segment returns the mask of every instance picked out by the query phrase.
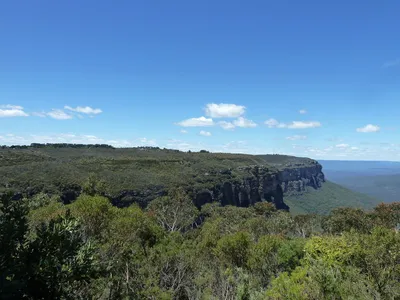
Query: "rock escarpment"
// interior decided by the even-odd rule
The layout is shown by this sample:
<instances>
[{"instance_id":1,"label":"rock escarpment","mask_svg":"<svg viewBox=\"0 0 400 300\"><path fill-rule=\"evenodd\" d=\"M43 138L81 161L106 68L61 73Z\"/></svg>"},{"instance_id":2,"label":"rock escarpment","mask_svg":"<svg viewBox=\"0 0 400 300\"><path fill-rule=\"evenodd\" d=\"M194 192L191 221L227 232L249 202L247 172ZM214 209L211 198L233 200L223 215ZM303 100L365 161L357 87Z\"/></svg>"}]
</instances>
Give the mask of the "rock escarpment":
<instances>
[{"instance_id":1,"label":"rock escarpment","mask_svg":"<svg viewBox=\"0 0 400 300\"><path fill-rule=\"evenodd\" d=\"M290 209L284 201L285 196L302 194L307 192L308 187L319 189L325 180L321 165L315 161L307 160L306 163L302 162L292 162L284 164L268 165L253 165L216 171L209 171L199 175L197 179L201 183L201 187L189 185L186 188L194 203L199 209L207 203L218 202L223 206L230 205L241 207L247 207L259 202L264 201L272 203L279 209ZM169 189L161 184L159 185L153 185L146 188L134 190L122 190L116 195L106 195L116 207L126 207L134 203L144 208L154 199L161 196L167 195ZM61 198L66 205L75 200L80 194L80 189L75 188L74 190L70 189L62 192Z\"/></svg>"},{"instance_id":2,"label":"rock escarpment","mask_svg":"<svg viewBox=\"0 0 400 300\"><path fill-rule=\"evenodd\" d=\"M289 195L306 193L309 187L319 189L324 181L321 165L312 159L281 155L254 155L223 153L210 153L206 151L194 152L182 152L177 150L153 148L131 148L93 147L89 145L35 145L15 148L0 148L0 190L13 191L18 198L25 197L30 198L41 192L52 195L58 195L65 204L73 202L80 194L90 178L94 180L91 184L102 183L97 193L107 196L116 206L123 207L135 203L145 208L153 199L165 195L172 189L180 187L185 189L198 207L210 202L218 202L222 205L233 205L246 207L260 201L273 202L279 209L285 209L284 195Z\"/></svg>"},{"instance_id":3,"label":"rock escarpment","mask_svg":"<svg viewBox=\"0 0 400 300\"><path fill-rule=\"evenodd\" d=\"M279 177L281 181L282 188L285 194L293 194L305 192L308 186L312 187L315 189L319 189L325 181L325 177L322 171L322 166L316 162L310 166L298 165L294 165L285 167L279 171Z\"/></svg>"},{"instance_id":4,"label":"rock escarpment","mask_svg":"<svg viewBox=\"0 0 400 300\"><path fill-rule=\"evenodd\" d=\"M247 207L257 202L264 201L274 203L278 209L290 209L284 202L284 195L306 192L306 188L309 187L316 189L320 188L325 180L322 171L322 166L313 160L311 164L287 164L277 169L272 169L268 167L258 165L238 168L238 171L243 174L242 180L226 181L211 188L196 192L194 202L196 206L200 208L204 204L217 201L224 205L233 205L243 207Z\"/></svg>"}]
</instances>

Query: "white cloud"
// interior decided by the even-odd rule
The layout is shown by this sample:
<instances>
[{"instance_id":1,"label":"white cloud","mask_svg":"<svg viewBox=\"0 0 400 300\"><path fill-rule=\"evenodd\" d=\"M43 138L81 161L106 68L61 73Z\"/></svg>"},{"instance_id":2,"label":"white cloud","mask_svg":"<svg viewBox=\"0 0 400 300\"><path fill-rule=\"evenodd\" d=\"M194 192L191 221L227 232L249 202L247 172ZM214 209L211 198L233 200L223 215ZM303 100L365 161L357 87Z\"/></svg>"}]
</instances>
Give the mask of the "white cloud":
<instances>
[{"instance_id":1,"label":"white cloud","mask_svg":"<svg viewBox=\"0 0 400 300\"><path fill-rule=\"evenodd\" d=\"M399 58L391 61L388 61L383 64L383 67L386 68L398 66L400 66L400 60Z\"/></svg>"},{"instance_id":2,"label":"white cloud","mask_svg":"<svg viewBox=\"0 0 400 300\"><path fill-rule=\"evenodd\" d=\"M25 112L23 107L18 105L12 105L9 104L5 105L0 105L0 117L26 117L30 115ZM31 115L33 116L40 117L45 118L43 117L49 116L52 118L60 120L64 120L73 118L73 115L67 113L61 109L54 109L49 112L32 112ZM73 108L69 106L65 106L64 109L78 113L87 114L91 116L91 117L102 112L102 109L95 109L88 106L84 107L79 107ZM81 117L81 114L76 116Z\"/></svg>"},{"instance_id":3,"label":"white cloud","mask_svg":"<svg viewBox=\"0 0 400 300\"><path fill-rule=\"evenodd\" d=\"M285 124L281 123L275 119L271 118L271 119L265 121L264 123L270 128L285 128L286 126Z\"/></svg>"},{"instance_id":4,"label":"white cloud","mask_svg":"<svg viewBox=\"0 0 400 300\"><path fill-rule=\"evenodd\" d=\"M234 104L227 104L221 103L219 104L211 103L206 105L205 111L207 116L209 116L213 118L233 118L238 117L244 114L247 107L243 106Z\"/></svg>"},{"instance_id":5,"label":"white cloud","mask_svg":"<svg viewBox=\"0 0 400 300\"><path fill-rule=\"evenodd\" d=\"M246 119L242 117L240 117L232 123L237 127L248 128L252 128L257 126L257 124L251 120Z\"/></svg>"},{"instance_id":6,"label":"white cloud","mask_svg":"<svg viewBox=\"0 0 400 300\"><path fill-rule=\"evenodd\" d=\"M307 121L309 122L301 121L294 121L290 123L282 123L278 121L275 119L270 119L264 122L269 128L280 128L299 129L304 129L320 127L322 123L315 121Z\"/></svg>"},{"instance_id":7,"label":"white cloud","mask_svg":"<svg viewBox=\"0 0 400 300\"><path fill-rule=\"evenodd\" d=\"M90 115L98 114L102 113L102 110L98 108L95 109L88 106L84 107L79 106L75 108L73 108L69 106L65 106L64 109L80 113L87 114L92 114Z\"/></svg>"},{"instance_id":8,"label":"white cloud","mask_svg":"<svg viewBox=\"0 0 400 300\"><path fill-rule=\"evenodd\" d=\"M12 135L8 135L0 137L0 144L3 145L23 145L28 144L23 137Z\"/></svg>"},{"instance_id":9,"label":"white cloud","mask_svg":"<svg viewBox=\"0 0 400 300\"><path fill-rule=\"evenodd\" d=\"M18 105L12 105L9 104L5 105L0 105L0 109L10 109L23 110L23 107Z\"/></svg>"},{"instance_id":10,"label":"white cloud","mask_svg":"<svg viewBox=\"0 0 400 300\"><path fill-rule=\"evenodd\" d=\"M47 113L47 115L54 119L61 120L65 120L74 118L72 116L66 113L62 110L58 109L53 109L52 111Z\"/></svg>"},{"instance_id":11,"label":"white cloud","mask_svg":"<svg viewBox=\"0 0 400 300\"><path fill-rule=\"evenodd\" d=\"M77 135L68 133L66 134L44 135L36 135L34 134L26 136L17 136L13 134L7 134L5 138L0 139L1 142L7 144L12 145L10 144L19 145L26 145L32 143L68 143L83 144L87 144L104 143L105 141L96 137L87 135Z\"/></svg>"},{"instance_id":12,"label":"white cloud","mask_svg":"<svg viewBox=\"0 0 400 300\"><path fill-rule=\"evenodd\" d=\"M173 139L169 139L165 145L166 148L172 149L176 149L182 151L189 151L187 150L195 151L199 151L203 149L208 149L208 147L201 142L200 141L195 143L190 143L186 141L179 140Z\"/></svg>"},{"instance_id":13,"label":"white cloud","mask_svg":"<svg viewBox=\"0 0 400 300\"><path fill-rule=\"evenodd\" d=\"M183 134L187 134L188 132L189 131L183 129L179 131Z\"/></svg>"},{"instance_id":14,"label":"white cloud","mask_svg":"<svg viewBox=\"0 0 400 300\"><path fill-rule=\"evenodd\" d=\"M221 120L218 124L225 130L231 130L235 128L235 125L230 122L222 121Z\"/></svg>"},{"instance_id":15,"label":"white cloud","mask_svg":"<svg viewBox=\"0 0 400 300\"><path fill-rule=\"evenodd\" d=\"M30 114L33 116L45 118L46 117L46 113L44 112L34 112Z\"/></svg>"},{"instance_id":16,"label":"white cloud","mask_svg":"<svg viewBox=\"0 0 400 300\"><path fill-rule=\"evenodd\" d=\"M316 128L321 126L320 122L312 121L308 122L298 121L294 121L286 126L288 127L286 128L293 129L301 129Z\"/></svg>"},{"instance_id":17,"label":"white cloud","mask_svg":"<svg viewBox=\"0 0 400 300\"><path fill-rule=\"evenodd\" d=\"M185 127L198 127L213 126L214 124L214 123L213 119L202 116L203 117L196 118L192 118L182 121L176 124Z\"/></svg>"},{"instance_id":18,"label":"white cloud","mask_svg":"<svg viewBox=\"0 0 400 300\"><path fill-rule=\"evenodd\" d=\"M308 110L302 109L298 112L301 114L305 114L308 112L306 111Z\"/></svg>"},{"instance_id":19,"label":"white cloud","mask_svg":"<svg viewBox=\"0 0 400 300\"><path fill-rule=\"evenodd\" d=\"M307 136L297 135L293 135L295 136L290 136L285 139L293 141L298 140L306 140L307 138Z\"/></svg>"},{"instance_id":20,"label":"white cloud","mask_svg":"<svg viewBox=\"0 0 400 300\"><path fill-rule=\"evenodd\" d=\"M9 105L9 104L7 105L0 105L0 118L7 117L25 117L29 116L26 112L25 113L22 106L13 105Z\"/></svg>"},{"instance_id":21,"label":"white cloud","mask_svg":"<svg viewBox=\"0 0 400 300\"><path fill-rule=\"evenodd\" d=\"M347 144L339 144L335 146L337 147L336 148L344 149L349 148L349 145Z\"/></svg>"},{"instance_id":22,"label":"white cloud","mask_svg":"<svg viewBox=\"0 0 400 300\"><path fill-rule=\"evenodd\" d=\"M215 148L215 152L234 153L240 153L257 154L264 153L262 152L266 150L265 149L261 150L256 148L252 142L249 146L246 141L242 141L238 140L240 141L232 141Z\"/></svg>"},{"instance_id":23,"label":"white cloud","mask_svg":"<svg viewBox=\"0 0 400 300\"><path fill-rule=\"evenodd\" d=\"M205 131L201 130L203 131L200 131L200 135L205 136L209 136L213 135L209 132Z\"/></svg>"},{"instance_id":24,"label":"white cloud","mask_svg":"<svg viewBox=\"0 0 400 300\"><path fill-rule=\"evenodd\" d=\"M104 142L107 144L116 147L125 148L129 147L138 146L130 141L126 140L108 140Z\"/></svg>"},{"instance_id":25,"label":"white cloud","mask_svg":"<svg viewBox=\"0 0 400 300\"><path fill-rule=\"evenodd\" d=\"M395 145L389 144L388 147L383 147L378 143L369 143L368 147L360 146L353 146L346 144L340 144L333 146L319 148L318 146L313 148L306 146L297 145L295 149L295 156L302 156L314 158L333 159L343 159L343 158L351 160L375 160L400 161L400 145Z\"/></svg>"},{"instance_id":26,"label":"white cloud","mask_svg":"<svg viewBox=\"0 0 400 300\"><path fill-rule=\"evenodd\" d=\"M150 146L154 147L158 145L157 144L156 140L153 139L141 138L139 140L140 145L146 146Z\"/></svg>"},{"instance_id":27,"label":"white cloud","mask_svg":"<svg viewBox=\"0 0 400 300\"><path fill-rule=\"evenodd\" d=\"M165 147L174 149L178 149L182 151L187 151L189 150L194 151L198 151L203 149L208 150L214 153L220 153L218 152L227 153L237 153L258 154L262 154L269 153L273 151L268 148L264 147L260 148L253 143L249 144L245 141L232 141L228 143L224 144L208 144L203 142L205 141L209 141L209 139L205 139L201 141L194 143L189 142L180 140L170 139L165 145Z\"/></svg>"},{"instance_id":28,"label":"white cloud","mask_svg":"<svg viewBox=\"0 0 400 300\"><path fill-rule=\"evenodd\" d=\"M141 138L133 140L118 139L112 140L108 140L94 135L90 135L69 133L61 133L63 134L41 135L37 135L33 134L24 136L19 136L12 134L8 134L4 136L0 136L0 144L13 145L27 145L33 143L61 143L84 144L107 144L116 147L127 147L150 146L157 146L157 142L153 139Z\"/></svg>"},{"instance_id":29,"label":"white cloud","mask_svg":"<svg viewBox=\"0 0 400 300\"><path fill-rule=\"evenodd\" d=\"M376 125L369 124L365 126L360 128L357 128L356 131L362 133L369 133L376 132L380 131L380 127Z\"/></svg>"}]
</instances>

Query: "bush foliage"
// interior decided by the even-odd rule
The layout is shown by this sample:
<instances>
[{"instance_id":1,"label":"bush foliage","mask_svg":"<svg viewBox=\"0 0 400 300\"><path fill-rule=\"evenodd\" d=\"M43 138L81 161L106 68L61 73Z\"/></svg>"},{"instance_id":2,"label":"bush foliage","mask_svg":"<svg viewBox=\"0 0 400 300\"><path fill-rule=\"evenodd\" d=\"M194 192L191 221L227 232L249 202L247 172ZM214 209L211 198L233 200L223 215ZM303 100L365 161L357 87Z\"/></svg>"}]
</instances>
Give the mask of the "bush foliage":
<instances>
[{"instance_id":1,"label":"bush foliage","mask_svg":"<svg viewBox=\"0 0 400 300\"><path fill-rule=\"evenodd\" d=\"M59 199L43 194L29 200L16 201L6 194L1 197L0 212L0 299L283 299L400 299L400 236L398 230L400 214L400 203L382 204L370 212L350 208L334 210L329 216L306 215L293 217L288 212L277 211L268 204L258 204L254 207L244 208L208 204L199 212L187 194L179 189L156 200L153 205L144 210L136 206L116 208L105 198L88 189L91 195L84 194L71 204L63 204Z\"/></svg>"}]
</instances>

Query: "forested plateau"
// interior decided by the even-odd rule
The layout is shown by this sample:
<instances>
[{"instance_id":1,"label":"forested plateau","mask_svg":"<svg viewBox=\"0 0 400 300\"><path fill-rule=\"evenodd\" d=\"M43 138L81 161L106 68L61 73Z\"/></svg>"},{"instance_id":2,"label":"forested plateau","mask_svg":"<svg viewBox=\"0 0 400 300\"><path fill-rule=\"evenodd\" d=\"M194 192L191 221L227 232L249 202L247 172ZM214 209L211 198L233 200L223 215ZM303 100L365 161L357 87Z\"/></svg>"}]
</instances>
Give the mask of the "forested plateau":
<instances>
[{"instance_id":1,"label":"forested plateau","mask_svg":"<svg viewBox=\"0 0 400 300\"><path fill-rule=\"evenodd\" d=\"M380 204L374 199L353 193L326 180L319 163L310 159L279 155L250 155L201 152L196 153L154 148L115 149L105 145L34 145L1 148L0 153L0 299L283 299L400 299L400 203Z\"/></svg>"}]
</instances>

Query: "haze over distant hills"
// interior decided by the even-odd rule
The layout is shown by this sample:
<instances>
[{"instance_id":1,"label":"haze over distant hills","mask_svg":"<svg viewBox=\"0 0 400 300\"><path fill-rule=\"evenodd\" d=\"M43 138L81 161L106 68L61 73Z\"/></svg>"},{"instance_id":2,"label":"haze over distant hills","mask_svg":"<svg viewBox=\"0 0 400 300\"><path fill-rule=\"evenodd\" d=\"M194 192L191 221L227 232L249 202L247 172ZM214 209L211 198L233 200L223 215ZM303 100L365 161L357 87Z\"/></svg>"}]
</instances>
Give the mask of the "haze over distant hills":
<instances>
[{"instance_id":1,"label":"haze over distant hills","mask_svg":"<svg viewBox=\"0 0 400 300\"><path fill-rule=\"evenodd\" d=\"M400 162L378 161L345 161L319 160L323 167L323 171L327 179L331 181L346 187L354 191L363 193L379 199L384 202L391 202L398 201L400 193Z\"/></svg>"}]
</instances>

